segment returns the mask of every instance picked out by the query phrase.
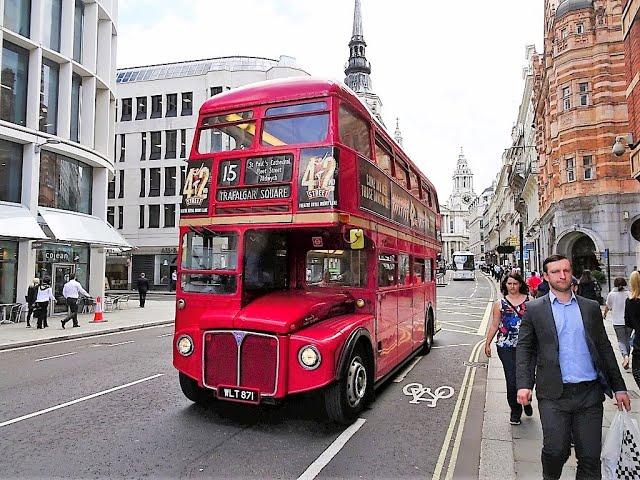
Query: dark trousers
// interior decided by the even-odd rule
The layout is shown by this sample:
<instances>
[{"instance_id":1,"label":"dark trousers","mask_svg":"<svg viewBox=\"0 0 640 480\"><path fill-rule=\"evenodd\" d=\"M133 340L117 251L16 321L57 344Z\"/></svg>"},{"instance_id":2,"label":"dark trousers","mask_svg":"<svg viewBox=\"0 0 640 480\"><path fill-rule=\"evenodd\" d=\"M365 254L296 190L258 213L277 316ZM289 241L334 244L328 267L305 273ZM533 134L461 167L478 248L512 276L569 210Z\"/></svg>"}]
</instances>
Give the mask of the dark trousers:
<instances>
[{"instance_id":1,"label":"dark trousers","mask_svg":"<svg viewBox=\"0 0 640 480\"><path fill-rule=\"evenodd\" d=\"M61 321L63 325L72 318L73 320L73 326L76 327L78 326L78 316L77 318L78 310L78 299L74 298L67 298L66 300L69 311L68 315Z\"/></svg>"},{"instance_id":2,"label":"dark trousers","mask_svg":"<svg viewBox=\"0 0 640 480\"><path fill-rule=\"evenodd\" d=\"M35 315L37 319L37 329L48 327L47 320L47 313L49 302L36 302Z\"/></svg>"},{"instance_id":3,"label":"dark trousers","mask_svg":"<svg viewBox=\"0 0 640 480\"><path fill-rule=\"evenodd\" d=\"M28 326L30 326L30 321L33 314L36 309L36 304L34 303L29 303L28 306L28 312L26 318L27 327Z\"/></svg>"},{"instance_id":4,"label":"dark trousers","mask_svg":"<svg viewBox=\"0 0 640 480\"><path fill-rule=\"evenodd\" d=\"M637 385L640 386L640 350L634 347L632 357L632 373Z\"/></svg>"},{"instance_id":5,"label":"dark trousers","mask_svg":"<svg viewBox=\"0 0 640 480\"><path fill-rule=\"evenodd\" d=\"M497 347L498 355L502 363L506 381L507 393L507 399L511 410L512 416L520 418L523 407L517 401L516 370L516 348L510 347Z\"/></svg>"},{"instance_id":6,"label":"dark trousers","mask_svg":"<svg viewBox=\"0 0 640 480\"><path fill-rule=\"evenodd\" d=\"M577 463L576 480L601 479L601 463L600 459L602 435L603 407L604 395L600 386L597 381L573 384L564 384L562 396L557 400L538 398L538 404L543 432L543 445L541 457L543 469L543 479L548 480L556 480L560 478L563 467L570 454L570 445L573 438Z\"/></svg>"},{"instance_id":7,"label":"dark trousers","mask_svg":"<svg viewBox=\"0 0 640 480\"><path fill-rule=\"evenodd\" d=\"M146 298L147 292L145 291L139 291L139 297L140 307L144 307L145 305Z\"/></svg>"}]
</instances>

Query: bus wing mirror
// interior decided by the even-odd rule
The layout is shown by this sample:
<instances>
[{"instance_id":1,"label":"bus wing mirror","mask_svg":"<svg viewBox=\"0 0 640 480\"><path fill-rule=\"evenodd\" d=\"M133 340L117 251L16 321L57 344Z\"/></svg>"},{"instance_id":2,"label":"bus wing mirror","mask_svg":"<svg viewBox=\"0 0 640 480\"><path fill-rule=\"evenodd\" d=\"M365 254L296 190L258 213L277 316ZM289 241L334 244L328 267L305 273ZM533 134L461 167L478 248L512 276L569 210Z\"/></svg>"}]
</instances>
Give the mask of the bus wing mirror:
<instances>
[{"instance_id":1,"label":"bus wing mirror","mask_svg":"<svg viewBox=\"0 0 640 480\"><path fill-rule=\"evenodd\" d=\"M352 250L360 250L365 248L365 244L364 233L362 229L349 229L349 243Z\"/></svg>"}]
</instances>

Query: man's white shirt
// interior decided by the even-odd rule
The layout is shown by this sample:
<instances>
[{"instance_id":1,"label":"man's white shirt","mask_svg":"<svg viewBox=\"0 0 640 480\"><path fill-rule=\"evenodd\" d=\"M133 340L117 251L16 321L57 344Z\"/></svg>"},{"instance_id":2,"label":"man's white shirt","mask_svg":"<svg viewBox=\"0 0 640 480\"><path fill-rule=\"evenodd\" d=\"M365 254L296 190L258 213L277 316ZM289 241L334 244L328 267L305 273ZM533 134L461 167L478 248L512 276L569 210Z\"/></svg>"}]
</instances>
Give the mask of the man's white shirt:
<instances>
[{"instance_id":1,"label":"man's white shirt","mask_svg":"<svg viewBox=\"0 0 640 480\"><path fill-rule=\"evenodd\" d=\"M90 295L83 288L79 282L74 279L69 281L64 285L62 294L66 298L78 298L80 293L88 298Z\"/></svg>"}]
</instances>

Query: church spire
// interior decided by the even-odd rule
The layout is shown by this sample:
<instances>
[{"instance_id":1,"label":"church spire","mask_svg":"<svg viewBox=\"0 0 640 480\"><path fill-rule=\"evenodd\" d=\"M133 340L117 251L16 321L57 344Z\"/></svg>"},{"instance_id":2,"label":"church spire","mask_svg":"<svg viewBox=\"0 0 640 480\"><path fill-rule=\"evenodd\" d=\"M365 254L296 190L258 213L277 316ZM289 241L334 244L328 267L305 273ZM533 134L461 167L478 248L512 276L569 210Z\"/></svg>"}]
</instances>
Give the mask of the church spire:
<instances>
[{"instance_id":1,"label":"church spire","mask_svg":"<svg viewBox=\"0 0 640 480\"><path fill-rule=\"evenodd\" d=\"M397 145L403 146L403 139L401 131L399 125L399 118L396 118L396 129L394 135L395 142L399 144Z\"/></svg>"},{"instance_id":2,"label":"church spire","mask_svg":"<svg viewBox=\"0 0 640 480\"><path fill-rule=\"evenodd\" d=\"M371 65L366 57L366 43L364 39L363 28L361 0L355 0L353 28L352 35L349 45L350 55L345 71L345 84L354 92L363 99L371 111L382 124L384 125L381 115L382 102L378 96L373 92L371 78Z\"/></svg>"}]
</instances>

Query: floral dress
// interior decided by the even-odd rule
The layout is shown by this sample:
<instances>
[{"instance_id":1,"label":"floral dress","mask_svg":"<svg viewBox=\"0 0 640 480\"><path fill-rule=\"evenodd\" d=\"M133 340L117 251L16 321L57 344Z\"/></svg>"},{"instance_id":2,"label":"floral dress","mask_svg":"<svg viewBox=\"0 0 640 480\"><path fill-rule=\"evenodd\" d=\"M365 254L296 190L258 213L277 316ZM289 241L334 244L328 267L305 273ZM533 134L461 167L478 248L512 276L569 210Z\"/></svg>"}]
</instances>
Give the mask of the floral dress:
<instances>
[{"instance_id":1,"label":"floral dress","mask_svg":"<svg viewBox=\"0 0 640 480\"><path fill-rule=\"evenodd\" d=\"M517 344L521 320L526 310L525 302L529 300L527 299L519 305L515 306L511 305L506 299L501 299L501 319L498 327L496 345L502 348L515 348Z\"/></svg>"}]
</instances>

